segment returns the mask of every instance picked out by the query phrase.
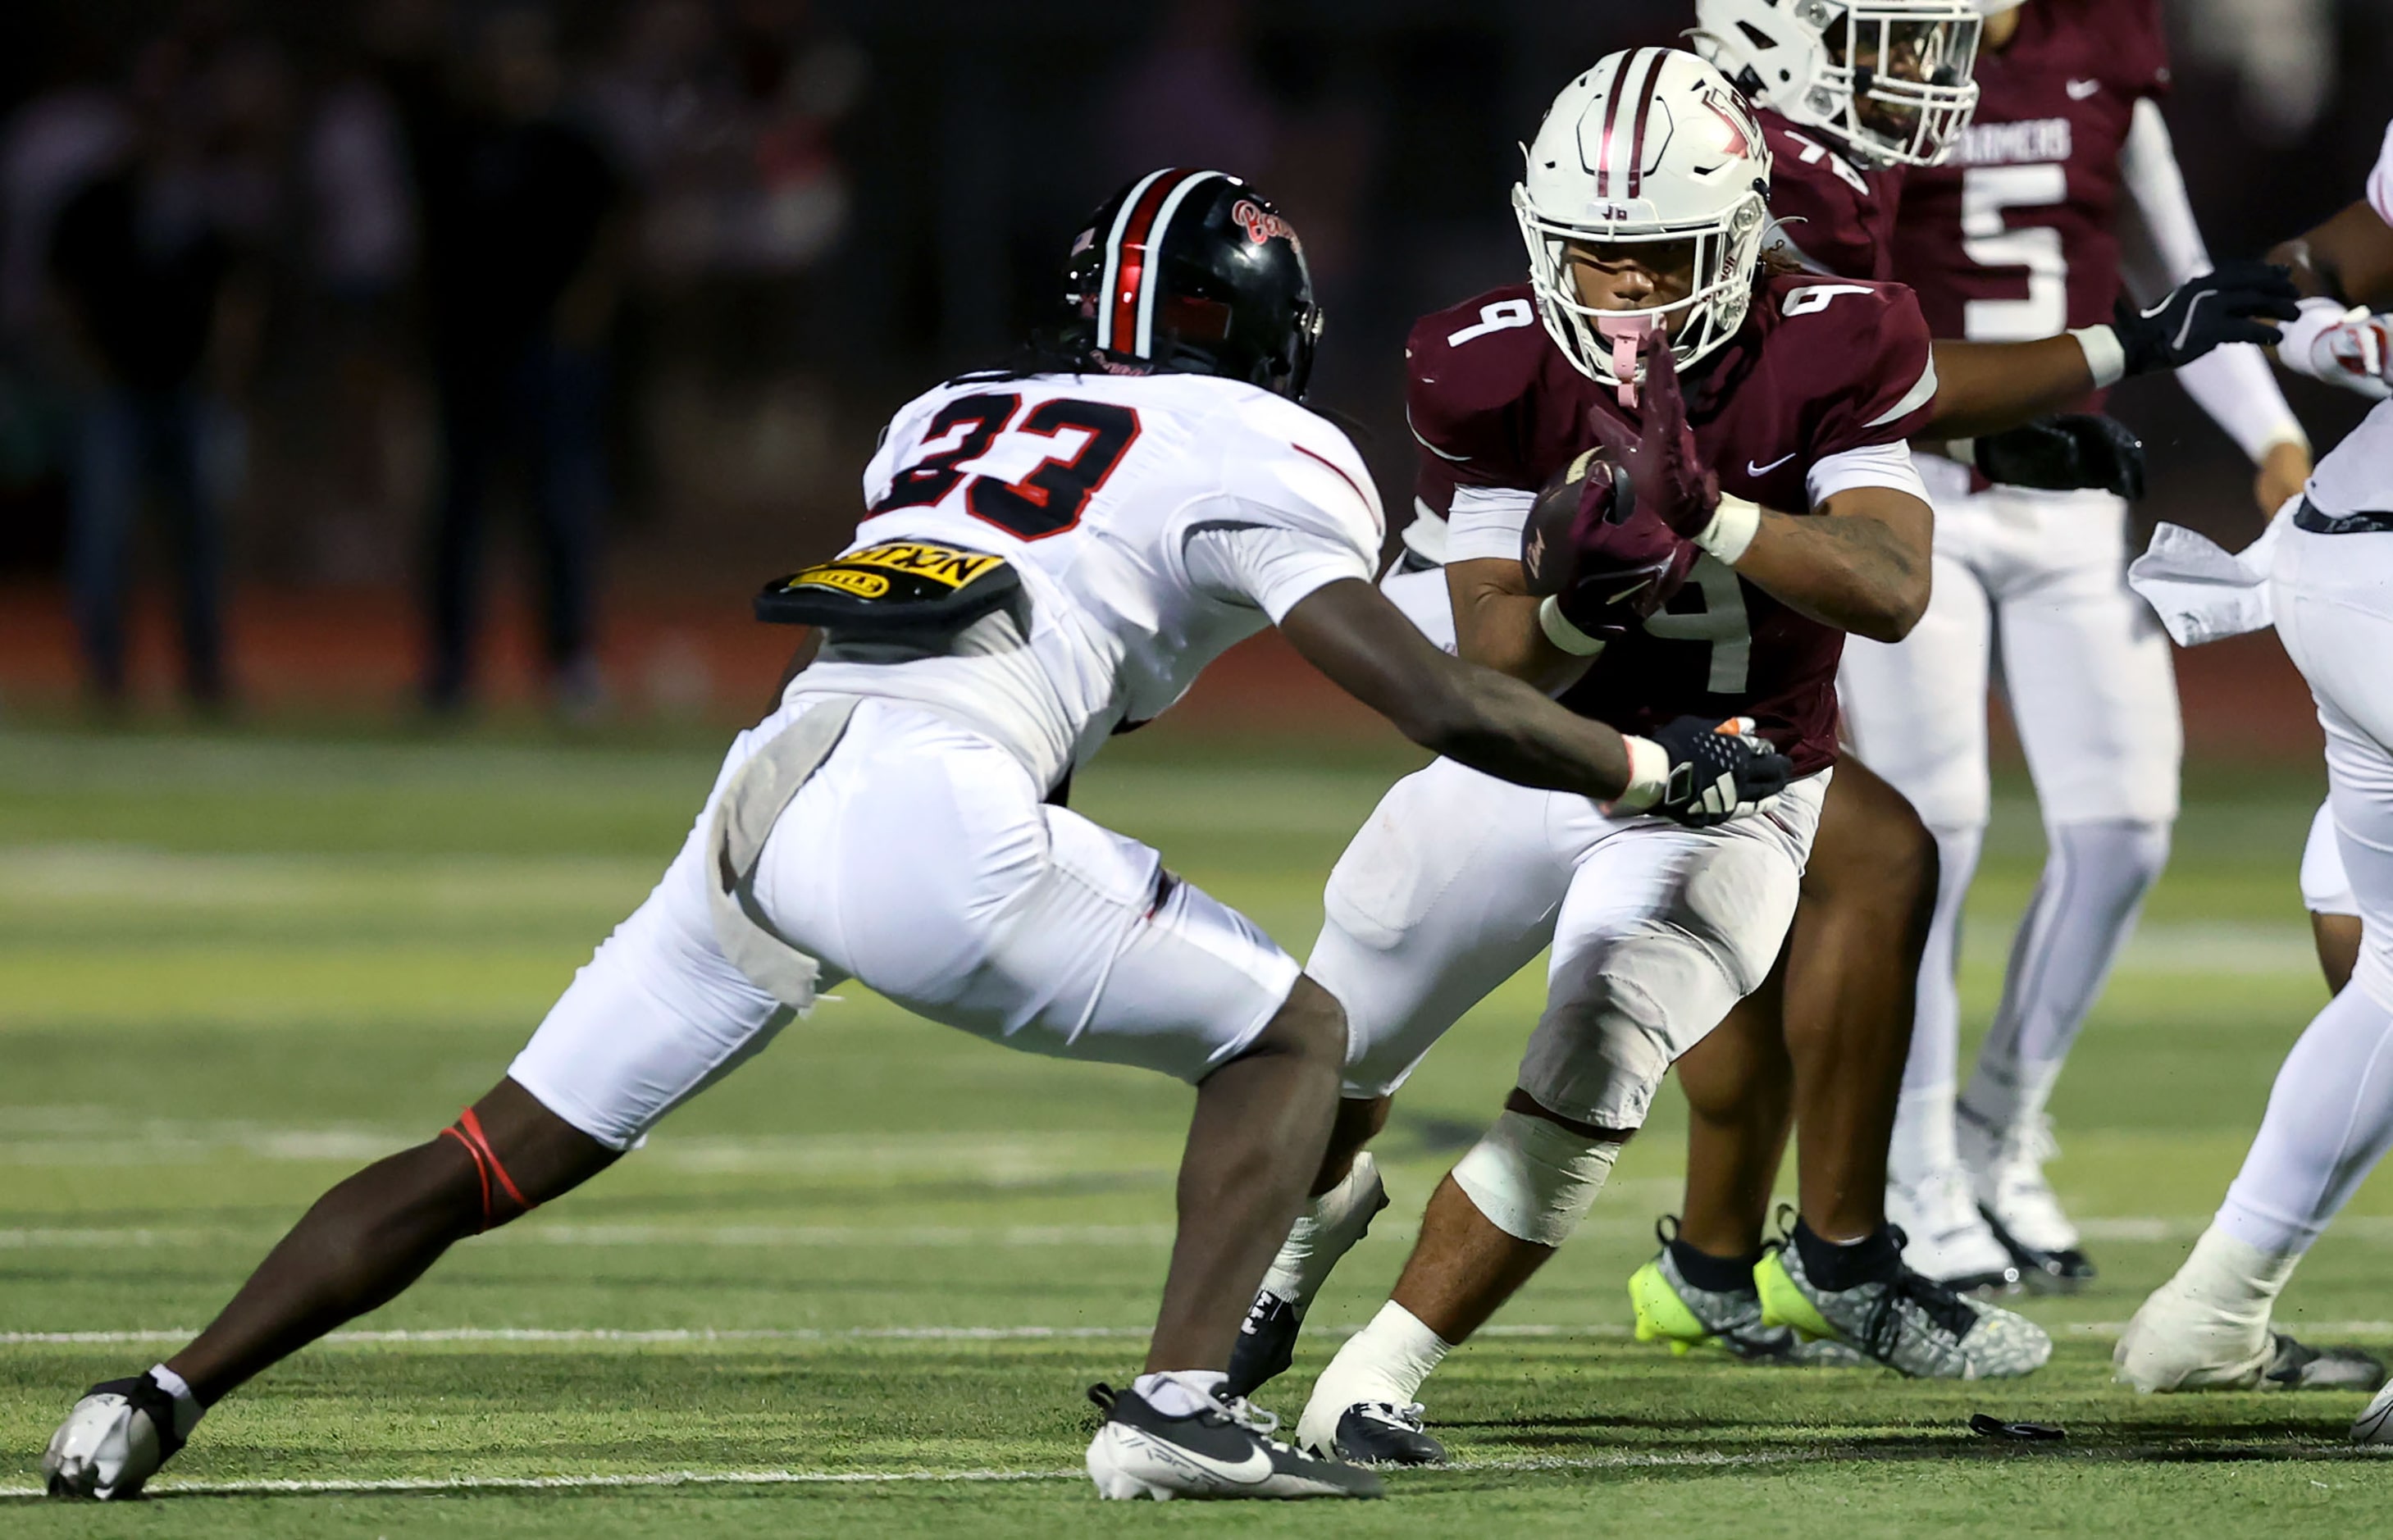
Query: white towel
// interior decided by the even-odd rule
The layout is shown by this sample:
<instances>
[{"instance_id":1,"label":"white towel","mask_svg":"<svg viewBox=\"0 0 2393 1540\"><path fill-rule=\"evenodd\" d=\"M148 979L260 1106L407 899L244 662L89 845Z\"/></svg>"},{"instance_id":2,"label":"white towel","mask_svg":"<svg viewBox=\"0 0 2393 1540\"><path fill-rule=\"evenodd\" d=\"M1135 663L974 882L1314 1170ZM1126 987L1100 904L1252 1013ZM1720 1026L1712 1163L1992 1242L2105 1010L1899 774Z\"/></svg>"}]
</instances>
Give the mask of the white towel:
<instances>
[{"instance_id":1,"label":"white towel","mask_svg":"<svg viewBox=\"0 0 2393 1540\"><path fill-rule=\"evenodd\" d=\"M2231 554L2194 530L2165 522L2157 525L2148 551L2129 565L2128 585L2152 607L2173 640L2180 646L2193 646L2273 626L2269 583L2276 545L2285 520L2274 518L2261 535L2240 553Z\"/></svg>"}]
</instances>

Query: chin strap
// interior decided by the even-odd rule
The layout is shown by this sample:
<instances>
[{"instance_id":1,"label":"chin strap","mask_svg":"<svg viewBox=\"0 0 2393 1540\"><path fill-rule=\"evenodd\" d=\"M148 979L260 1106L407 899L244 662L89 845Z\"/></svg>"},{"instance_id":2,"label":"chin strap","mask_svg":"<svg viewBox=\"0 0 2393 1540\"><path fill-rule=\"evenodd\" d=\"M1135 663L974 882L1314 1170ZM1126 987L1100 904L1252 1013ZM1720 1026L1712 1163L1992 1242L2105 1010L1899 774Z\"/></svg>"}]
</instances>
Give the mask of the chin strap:
<instances>
[{"instance_id":1,"label":"chin strap","mask_svg":"<svg viewBox=\"0 0 2393 1540\"><path fill-rule=\"evenodd\" d=\"M501 1221L494 1213L493 1181L517 1207L517 1213L508 1218L517 1217L537 1207L524 1196L505 1169L487 1138L477 1116L471 1107L465 1107L456 1123L441 1130L443 1135L456 1139L474 1162L479 1180L482 1218L476 1233L485 1233Z\"/></svg>"}]
</instances>

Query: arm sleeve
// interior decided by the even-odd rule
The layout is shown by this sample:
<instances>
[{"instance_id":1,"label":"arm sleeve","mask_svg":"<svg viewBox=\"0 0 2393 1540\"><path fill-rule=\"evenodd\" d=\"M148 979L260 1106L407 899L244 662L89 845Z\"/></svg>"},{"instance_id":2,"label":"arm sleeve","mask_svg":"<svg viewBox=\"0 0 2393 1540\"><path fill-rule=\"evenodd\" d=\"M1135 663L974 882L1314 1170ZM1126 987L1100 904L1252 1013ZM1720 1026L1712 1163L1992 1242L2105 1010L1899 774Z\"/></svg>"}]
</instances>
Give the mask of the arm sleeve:
<instances>
[{"instance_id":1,"label":"arm sleeve","mask_svg":"<svg viewBox=\"0 0 2393 1540\"><path fill-rule=\"evenodd\" d=\"M1806 493L1814 508L1837 492L1866 486L1881 486L1910 493L1925 502L1930 500L1917 471L1907 442L1897 441L1837 452L1812 463L1807 473Z\"/></svg>"},{"instance_id":2,"label":"arm sleeve","mask_svg":"<svg viewBox=\"0 0 2393 1540\"><path fill-rule=\"evenodd\" d=\"M1299 601L1330 582L1350 578L1370 581L1371 564L1351 544L1309 531L1258 523L1238 523L1226 514L1222 522L1202 524L1192 529L1184 544L1183 560L1190 578L1199 589L1226 603L1250 605L1262 610L1275 626Z\"/></svg>"},{"instance_id":3,"label":"arm sleeve","mask_svg":"<svg viewBox=\"0 0 2393 1540\"><path fill-rule=\"evenodd\" d=\"M2119 164L2129 197L2122 224L2123 272L2138 303L2149 304L2213 266L2192 211L2164 120L2155 100L2138 99ZM2248 344L2221 346L2177 372L2179 383L2199 406L2256 463L2271 447L2288 442L2308 446L2307 437L2282 396L2261 352Z\"/></svg>"}]
</instances>

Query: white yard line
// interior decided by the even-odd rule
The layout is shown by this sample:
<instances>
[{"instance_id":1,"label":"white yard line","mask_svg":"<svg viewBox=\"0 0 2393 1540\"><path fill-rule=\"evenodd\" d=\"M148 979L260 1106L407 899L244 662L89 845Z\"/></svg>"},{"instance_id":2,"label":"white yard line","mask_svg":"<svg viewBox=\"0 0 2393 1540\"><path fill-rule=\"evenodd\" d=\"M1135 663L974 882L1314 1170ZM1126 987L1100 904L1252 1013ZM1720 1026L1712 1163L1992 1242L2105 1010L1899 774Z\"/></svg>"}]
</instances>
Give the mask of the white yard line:
<instances>
[{"instance_id":1,"label":"white yard line","mask_svg":"<svg viewBox=\"0 0 2393 1540\"><path fill-rule=\"evenodd\" d=\"M513 1492L703 1486L795 1486L920 1483L999 1483L1087 1481L1084 1469L822 1472L772 1469L747 1471L680 1471L539 1477L481 1477L302 1480L163 1481L148 1489L151 1496L434 1494L464 1492ZM1448 1471L1509 1473L1668 1467L1732 1468L1869 1457L1862 1454L1827 1448L1739 1452L1621 1451L1599 1455L1457 1461L1442 1468ZM0 1486L0 1499L31 1499L46 1495L39 1487Z\"/></svg>"}]
</instances>

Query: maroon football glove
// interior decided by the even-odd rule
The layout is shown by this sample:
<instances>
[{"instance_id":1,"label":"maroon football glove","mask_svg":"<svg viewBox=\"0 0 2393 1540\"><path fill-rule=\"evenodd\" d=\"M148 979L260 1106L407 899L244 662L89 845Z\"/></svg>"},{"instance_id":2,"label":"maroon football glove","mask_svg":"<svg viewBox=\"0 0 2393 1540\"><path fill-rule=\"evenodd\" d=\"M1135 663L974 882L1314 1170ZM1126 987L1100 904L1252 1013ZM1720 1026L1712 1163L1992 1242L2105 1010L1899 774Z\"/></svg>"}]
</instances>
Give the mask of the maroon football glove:
<instances>
[{"instance_id":1,"label":"maroon football glove","mask_svg":"<svg viewBox=\"0 0 2393 1540\"><path fill-rule=\"evenodd\" d=\"M1599 449L1583 453L1539 489L1523 531L1523 564L1530 593L1554 596L1561 614L1589 637L1600 640L1621 634L1661 608L1683 583L1698 552L1639 502L1624 472Z\"/></svg>"},{"instance_id":2,"label":"maroon football glove","mask_svg":"<svg viewBox=\"0 0 2393 1540\"><path fill-rule=\"evenodd\" d=\"M1649 332L1638 346L1644 363L1641 436L1633 437L1628 428L1601 410L1590 410L1590 427L1614 462L1626 470L1640 509L1649 509L1677 534L1691 538L1707 528L1721 498L1717 475L1704 463L1694 439L1676 372L1675 359L1664 332Z\"/></svg>"}]
</instances>

